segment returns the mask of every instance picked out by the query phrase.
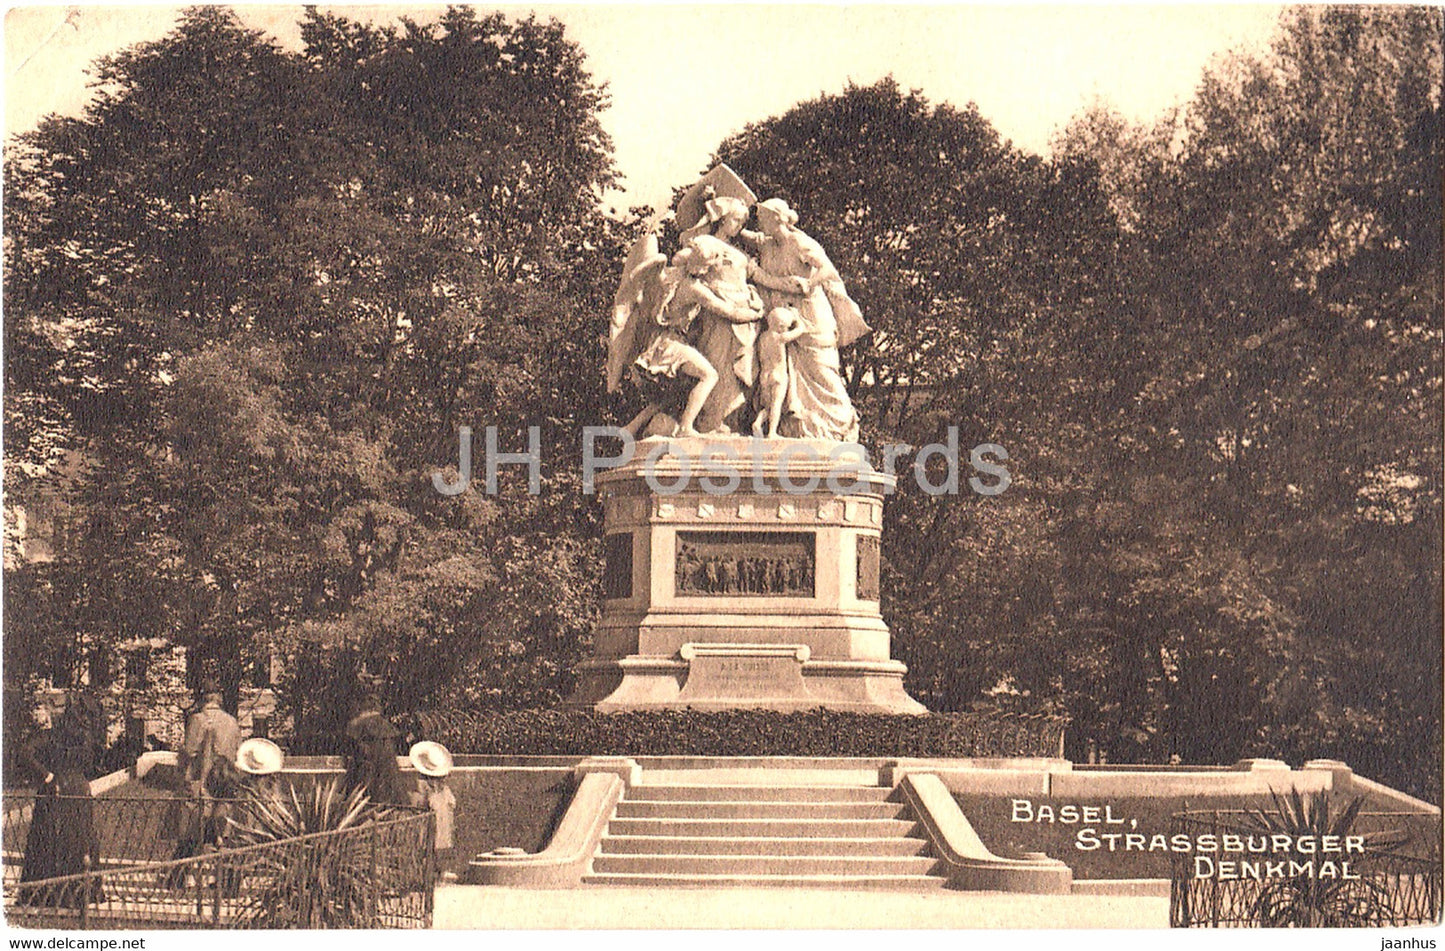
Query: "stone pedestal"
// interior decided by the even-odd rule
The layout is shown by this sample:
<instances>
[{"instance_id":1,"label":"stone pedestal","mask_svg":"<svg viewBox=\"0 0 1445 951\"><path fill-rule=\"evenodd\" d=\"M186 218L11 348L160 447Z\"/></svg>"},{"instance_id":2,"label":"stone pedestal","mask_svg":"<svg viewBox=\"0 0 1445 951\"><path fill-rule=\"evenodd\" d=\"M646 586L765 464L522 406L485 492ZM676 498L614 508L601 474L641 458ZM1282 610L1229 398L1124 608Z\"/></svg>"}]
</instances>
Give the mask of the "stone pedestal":
<instances>
[{"instance_id":1,"label":"stone pedestal","mask_svg":"<svg viewBox=\"0 0 1445 951\"><path fill-rule=\"evenodd\" d=\"M606 540L605 603L592 658L579 667L579 687L569 703L605 711L677 708L716 710L742 707L787 710L818 708L887 713L926 713L903 689L904 664L890 658L889 633L878 608L879 551L883 496L893 479L868 468L859 448L823 441L704 437L684 440L642 440L629 463L596 479L604 507Z\"/></svg>"}]
</instances>

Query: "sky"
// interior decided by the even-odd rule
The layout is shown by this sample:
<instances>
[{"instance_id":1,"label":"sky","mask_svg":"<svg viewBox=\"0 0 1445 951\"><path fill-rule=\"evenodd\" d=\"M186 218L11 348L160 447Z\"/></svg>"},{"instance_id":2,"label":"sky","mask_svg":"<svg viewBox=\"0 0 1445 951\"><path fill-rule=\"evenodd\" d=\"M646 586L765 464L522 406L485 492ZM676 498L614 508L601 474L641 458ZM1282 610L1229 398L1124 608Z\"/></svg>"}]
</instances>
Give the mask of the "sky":
<instances>
[{"instance_id":1,"label":"sky","mask_svg":"<svg viewBox=\"0 0 1445 951\"><path fill-rule=\"evenodd\" d=\"M1051 137L1093 101L1102 100L1137 122L1154 118L1189 99L1207 63L1224 52L1266 50L1282 7L1272 5L1044 6L729 4L481 6L521 16L530 11L562 20L585 51L594 77L607 84L613 103L602 119L613 139L625 186L615 203L662 205L675 187L694 181L721 140L748 124L785 111L796 103L891 75L903 88L918 89L933 102L976 103L982 115L1019 148L1046 155ZM4 17L5 128L7 136L29 129L46 113L78 114L89 97L87 68L98 56L162 36L173 28L180 6L14 6ZM289 48L299 48L300 5L235 5L241 19ZM393 22L403 14L422 22L435 19L444 6L322 7L356 19Z\"/></svg>"}]
</instances>

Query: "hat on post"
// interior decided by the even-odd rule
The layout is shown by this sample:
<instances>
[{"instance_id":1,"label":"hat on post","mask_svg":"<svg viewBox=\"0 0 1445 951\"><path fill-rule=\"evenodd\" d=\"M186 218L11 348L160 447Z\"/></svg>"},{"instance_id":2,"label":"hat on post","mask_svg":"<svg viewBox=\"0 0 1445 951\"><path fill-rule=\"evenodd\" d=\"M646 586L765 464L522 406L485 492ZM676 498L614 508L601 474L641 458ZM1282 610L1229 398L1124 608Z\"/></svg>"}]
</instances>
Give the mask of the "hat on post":
<instances>
[{"instance_id":1,"label":"hat on post","mask_svg":"<svg viewBox=\"0 0 1445 951\"><path fill-rule=\"evenodd\" d=\"M454 764L452 754L442 745L433 741L421 741L410 747L409 759L414 768L423 775L431 777L444 777L452 771Z\"/></svg>"},{"instance_id":2,"label":"hat on post","mask_svg":"<svg viewBox=\"0 0 1445 951\"><path fill-rule=\"evenodd\" d=\"M237 757L237 766L246 773L254 775L268 775L280 770L285 756L280 748L269 739L258 737L251 737L242 742L238 748Z\"/></svg>"}]
</instances>

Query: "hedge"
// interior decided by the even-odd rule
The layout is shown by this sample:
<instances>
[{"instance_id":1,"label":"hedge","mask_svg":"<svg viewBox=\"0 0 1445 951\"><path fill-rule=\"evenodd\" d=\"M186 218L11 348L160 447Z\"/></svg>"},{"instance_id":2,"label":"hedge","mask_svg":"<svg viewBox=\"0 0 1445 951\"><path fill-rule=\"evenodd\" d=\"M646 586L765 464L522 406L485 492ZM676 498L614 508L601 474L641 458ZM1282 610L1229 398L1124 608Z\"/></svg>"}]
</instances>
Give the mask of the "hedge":
<instances>
[{"instance_id":1,"label":"hedge","mask_svg":"<svg viewBox=\"0 0 1445 951\"><path fill-rule=\"evenodd\" d=\"M601 714L589 711L477 711L433 710L398 719L398 725L413 736L438 741L455 753L500 755L759 756L918 757L1035 757L1060 755L1064 719L1058 717L976 712L905 716L835 712L824 710L787 713L753 710L702 712L687 710L641 711Z\"/></svg>"}]
</instances>

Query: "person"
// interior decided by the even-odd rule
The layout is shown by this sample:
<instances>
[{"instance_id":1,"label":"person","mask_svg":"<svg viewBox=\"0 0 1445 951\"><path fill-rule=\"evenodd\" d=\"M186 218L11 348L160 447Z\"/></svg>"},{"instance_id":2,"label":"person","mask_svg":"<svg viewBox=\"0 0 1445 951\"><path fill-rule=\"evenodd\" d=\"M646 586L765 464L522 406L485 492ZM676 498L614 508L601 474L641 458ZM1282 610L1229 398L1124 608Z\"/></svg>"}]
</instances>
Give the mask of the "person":
<instances>
[{"instance_id":1,"label":"person","mask_svg":"<svg viewBox=\"0 0 1445 951\"><path fill-rule=\"evenodd\" d=\"M789 389L788 357L787 352L788 345L803 335L807 329L802 323L796 310L790 307L774 307L768 311L767 328L760 335L758 341L758 357L760 368L758 379L758 400L759 410L753 425L753 434L759 436L766 434L769 438L777 437L779 424L784 416Z\"/></svg>"},{"instance_id":2,"label":"person","mask_svg":"<svg viewBox=\"0 0 1445 951\"><path fill-rule=\"evenodd\" d=\"M222 696L218 683L210 679L203 681L199 693L200 706L187 720L184 741L177 758L184 786L186 805L181 811L182 823L177 835L176 860L194 857L205 850L220 848L228 828L232 809L231 803L240 793L241 777L235 762L241 740L241 732L237 720L221 707ZM181 887L185 869L177 869L170 882L172 887Z\"/></svg>"},{"instance_id":3,"label":"person","mask_svg":"<svg viewBox=\"0 0 1445 951\"><path fill-rule=\"evenodd\" d=\"M691 256L679 254L669 269L665 269L650 279L634 275L624 281L624 286L645 285L638 293L641 299L638 305L650 318L639 322L634 336L638 351L632 366L633 378L648 399L645 407L623 428L635 438L641 435L653 418L670 406L668 390L670 381L678 379L680 374L695 379L671 435L679 436L695 434L695 421L719 378L714 366L687 341L687 334L700 309L700 304L674 306L673 299L686 268L693 262ZM658 261L644 262L641 268L656 272Z\"/></svg>"},{"instance_id":4,"label":"person","mask_svg":"<svg viewBox=\"0 0 1445 951\"><path fill-rule=\"evenodd\" d=\"M743 232L740 236L757 249L760 270L771 278L761 281L769 307L794 308L805 330L790 347L790 373L789 418L784 422L783 435L857 442L859 419L842 378L838 348L847 345L869 330L856 304L849 297L835 267L816 241L795 226L799 218L784 200L775 198L760 202L757 215L761 233Z\"/></svg>"},{"instance_id":5,"label":"person","mask_svg":"<svg viewBox=\"0 0 1445 951\"><path fill-rule=\"evenodd\" d=\"M757 374L756 346L759 321L764 317L764 301L749 279L770 285L776 282L731 241L741 233L751 210L746 202L736 197L714 196L709 191L698 222L681 234L683 249L696 261L694 292L707 303L694 331L694 344L718 373L718 380L703 405L696 426L701 433L740 431L740 414L746 405Z\"/></svg>"},{"instance_id":6,"label":"person","mask_svg":"<svg viewBox=\"0 0 1445 951\"><path fill-rule=\"evenodd\" d=\"M20 749L17 763L37 780L38 786L25 846L21 876L22 883L78 874L100 866L100 852L94 814L94 803L87 775L97 758L104 729L103 713L97 700L87 694L75 692L66 697L64 711L51 719L53 725L34 734ZM105 900L98 880L90 883L87 901L94 902ZM72 904L88 892L83 889L66 889L65 899ZM23 902L40 896L22 888L18 900Z\"/></svg>"},{"instance_id":7,"label":"person","mask_svg":"<svg viewBox=\"0 0 1445 951\"><path fill-rule=\"evenodd\" d=\"M409 760L418 773L418 788L415 800L417 805L428 808L435 814L435 834L434 843L439 876L448 873L454 854L455 836L454 838L456 798L446 779L453 769L453 759L449 751L439 743L423 740L412 746L409 752Z\"/></svg>"},{"instance_id":8,"label":"person","mask_svg":"<svg viewBox=\"0 0 1445 951\"><path fill-rule=\"evenodd\" d=\"M236 719L221 707L222 695L218 684L211 679L201 684L199 709L188 718L180 764L190 794L195 798L204 794L219 795L216 790L232 788L239 782L235 762L241 741L241 731Z\"/></svg>"},{"instance_id":9,"label":"person","mask_svg":"<svg viewBox=\"0 0 1445 951\"><path fill-rule=\"evenodd\" d=\"M243 774L242 792L257 805L263 807L273 807L285 801L279 774L284 761L284 755L280 748L268 738L251 737L241 743L237 755L237 765Z\"/></svg>"},{"instance_id":10,"label":"person","mask_svg":"<svg viewBox=\"0 0 1445 951\"><path fill-rule=\"evenodd\" d=\"M285 823L287 815L294 812L291 786L283 778L280 772L284 762L284 753L274 742L266 738L253 736L243 741L239 747L236 763L242 775L237 807L240 814L233 817L238 825L252 829L265 829L269 823Z\"/></svg>"},{"instance_id":11,"label":"person","mask_svg":"<svg viewBox=\"0 0 1445 951\"><path fill-rule=\"evenodd\" d=\"M345 731L347 744L345 784L348 792L363 788L372 802L381 805L409 805L411 800L397 762L396 749L400 732L380 712L380 699L375 693L366 693L358 705L357 712L348 723Z\"/></svg>"}]
</instances>

